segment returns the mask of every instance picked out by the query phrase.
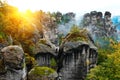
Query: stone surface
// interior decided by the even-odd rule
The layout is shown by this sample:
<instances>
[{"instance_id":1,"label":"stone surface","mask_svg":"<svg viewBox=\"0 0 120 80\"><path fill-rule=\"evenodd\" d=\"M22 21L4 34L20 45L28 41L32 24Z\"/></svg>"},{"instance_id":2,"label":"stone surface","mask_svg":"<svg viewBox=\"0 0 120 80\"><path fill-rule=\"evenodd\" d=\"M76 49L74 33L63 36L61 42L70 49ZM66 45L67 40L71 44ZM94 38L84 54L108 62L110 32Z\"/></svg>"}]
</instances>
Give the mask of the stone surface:
<instances>
[{"instance_id":1,"label":"stone surface","mask_svg":"<svg viewBox=\"0 0 120 80\"><path fill-rule=\"evenodd\" d=\"M50 50L52 49L46 45L41 44L37 47L39 47L36 55L35 55L39 66L45 66L52 67L50 66L51 64L51 60L53 59L55 60L57 69L56 70L58 74L58 75L57 79L64 80L84 80L87 74L91 68L92 65L92 69L93 68L97 61L97 49L91 36L86 31L82 30L82 32L80 32L77 34L72 33L67 35L62 43L62 45L60 47L58 52L57 53L54 49ZM74 39L78 37L84 38L82 39L84 40L79 39L74 41L73 38L74 36Z\"/></svg>"},{"instance_id":2,"label":"stone surface","mask_svg":"<svg viewBox=\"0 0 120 80\"><path fill-rule=\"evenodd\" d=\"M1 50L2 59L4 64L3 64L5 68L5 72L1 74L0 75L0 80L20 80L24 79L26 74L25 73L25 63L24 56L24 52L22 48L16 45L12 46L13 45L5 47Z\"/></svg>"},{"instance_id":3,"label":"stone surface","mask_svg":"<svg viewBox=\"0 0 120 80\"><path fill-rule=\"evenodd\" d=\"M111 19L111 13L108 11L107 10L104 14L104 16L102 12L92 11L90 13L86 13L83 18L82 25L81 24L82 27L87 29L91 34L94 40L99 39L97 38L107 37L111 38L111 37L116 39L116 28L114 24L113 26L113 23Z\"/></svg>"},{"instance_id":4,"label":"stone surface","mask_svg":"<svg viewBox=\"0 0 120 80\"><path fill-rule=\"evenodd\" d=\"M97 59L97 48L92 43L90 44L86 42L80 41L76 42L65 42L60 49L58 53L58 55L54 56L55 55L51 54L50 50L46 52L42 51L41 53L41 51L36 55L37 57L36 59L40 67L41 66L46 66L51 67L50 64L51 64L51 60L52 58L56 60L57 71L58 75L57 79L64 80L84 80L86 76L90 69L94 67L96 65Z\"/></svg>"},{"instance_id":5,"label":"stone surface","mask_svg":"<svg viewBox=\"0 0 120 80\"><path fill-rule=\"evenodd\" d=\"M97 56L95 56L91 58L87 57L90 56L97 55L96 48L97 47L92 47L92 48L89 46L90 45L83 42L68 42L64 44L64 49L65 49L63 54L64 54L63 66L60 71L61 75L62 73L62 79L60 80L84 80L88 71L92 68L89 67L89 65L94 65L96 64ZM91 59L94 61L89 64L86 62L89 61ZM92 52L90 51L91 49L92 51Z\"/></svg>"}]
</instances>

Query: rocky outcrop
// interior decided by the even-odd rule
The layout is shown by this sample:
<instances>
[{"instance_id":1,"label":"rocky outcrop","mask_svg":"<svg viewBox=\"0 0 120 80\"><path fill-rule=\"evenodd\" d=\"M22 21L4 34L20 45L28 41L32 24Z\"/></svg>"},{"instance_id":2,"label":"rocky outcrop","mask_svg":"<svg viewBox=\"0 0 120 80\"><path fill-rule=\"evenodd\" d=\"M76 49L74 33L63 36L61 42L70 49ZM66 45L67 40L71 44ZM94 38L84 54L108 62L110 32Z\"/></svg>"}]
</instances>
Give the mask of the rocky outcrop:
<instances>
[{"instance_id":1,"label":"rocky outcrop","mask_svg":"<svg viewBox=\"0 0 120 80\"><path fill-rule=\"evenodd\" d=\"M97 59L97 49L94 43L94 42L91 37L86 31L82 30L82 32L78 32L80 31L74 33L74 32L67 35L63 41L61 46L59 47L59 51L56 52L53 48L53 51L51 48L44 44L40 44L38 49L37 50L37 54L35 55L37 62L39 66L47 66L53 68L57 71L58 75L56 79L59 80L84 80L86 76L90 69L94 67L96 65ZM51 66L51 64L54 64L54 67ZM76 38L78 39L75 39ZM45 49L42 49L43 48Z\"/></svg>"},{"instance_id":2,"label":"rocky outcrop","mask_svg":"<svg viewBox=\"0 0 120 80\"><path fill-rule=\"evenodd\" d=\"M91 34L94 40L97 40L101 38L107 37L108 38L112 38L116 39L117 35L116 37L116 28L114 24L113 26L113 23L111 19L111 13L108 11L107 10L104 14L104 16L102 12L92 11L90 13L86 13L84 16L81 24L83 25L80 25L84 28L86 28Z\"/></svg>"},{"instance_id":3,"label":"rocky outcrop","mask_svg":"<svg viewBox=\"0 0 120 80\"><path fill-rule=\"evenodd\" d=\"M87 72L89 72L89 70L95 66L97 61L97 54L96 49L97 49L96 47L85 42L66 42L63 47L63 51L62 56L64 56L62 63L61 63L63 67L60 69L59 74L62 74L60 75L61 79L62 80L84 80L86 76ZM59 62L58 66L60 64ZM62 58L61 56L60 58Z\"/></svg>"},{"instance_id":4,"label":"rocky outcrop","mask_svg":"<svg viewBox=\"0 0 120 80\"><path fill-rule=\"evenodd\" d=\"M58 62L58 67L57 71L59 75L58 78L61 78L61 80L85 80L85 78L87 74L91 68L95 67L95 66L97 62L97 49L91 36L88 31L84 30L86 29L81 29L74 27L72 31L71 29L71 32L67 35L63 41L59 51L58 58L59 59Z\"/></svg>"},{"instance_id":5,"label":"rocky outcrop","mask_svg":"<svg viewBox=\"0 0 120 80\"><path fill-rule=\"evenodd\" d=\"M1 51L1 55L2 59L1 60L3 63L4 69L4 73L1 73L0 76L0 80L21 80L25 79L25 74L26 76L25 71L25 66L24 53L23 49L21 47L14 45L15 46L10 46L4 47Z\"/></svg>"},{"instance_id":6,"label":"rocky outcrop","mask_svg":"<svg viewBox=\"0 0 120 80\"><path fill-rule=\"evenodd\" d=\"M54 60L56 64L56 57L57 55L56 50L52 49L54 48L49 48L51 47L45 44L40 43L39 43L37 48L36 46L36 50L35 50L37 54L36 53L35 58L36 60L38 65L41 66L45 66L52 67L51 62L52 64L52 60Z\"/></svg>"}]
</instances>

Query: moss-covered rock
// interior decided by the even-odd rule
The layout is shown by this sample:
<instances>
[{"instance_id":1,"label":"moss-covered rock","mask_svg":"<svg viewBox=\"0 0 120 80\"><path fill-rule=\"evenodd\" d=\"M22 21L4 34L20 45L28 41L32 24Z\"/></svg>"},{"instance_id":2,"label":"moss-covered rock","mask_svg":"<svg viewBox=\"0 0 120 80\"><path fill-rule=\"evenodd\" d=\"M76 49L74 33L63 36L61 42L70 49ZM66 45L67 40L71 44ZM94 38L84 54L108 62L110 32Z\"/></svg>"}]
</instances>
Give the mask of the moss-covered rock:
<instances>
[{"instance_id":1,"label":"moss-covered rock","mask_svg":"<svg viewBox=\"0 0 120 80\"><path fill-rule=\"evenodd\" d=\"M70 42L83 41L88 42L89 38L88 35L88 31L85 29L80 29L78 26L74 25L73 26L70 31L65 37L63 40L63 43L66 42L72 41Z\"/></svg>"},{"instance_id":2,"label":"moss-covered rock","mask_svg":"<svg viewBox=\"0 0 120 80\"><path fill-rule=\"evenodd\" d=\"M41 67L37 66L32 69L31 70L28 75L28 80L48 80L50 79L53 80L56 76L57 78L57 74L55 71L55 70L52 69L47 67ZM55 75L54 73L55 73L56 73Z\"/></svg>"}]
</instances>

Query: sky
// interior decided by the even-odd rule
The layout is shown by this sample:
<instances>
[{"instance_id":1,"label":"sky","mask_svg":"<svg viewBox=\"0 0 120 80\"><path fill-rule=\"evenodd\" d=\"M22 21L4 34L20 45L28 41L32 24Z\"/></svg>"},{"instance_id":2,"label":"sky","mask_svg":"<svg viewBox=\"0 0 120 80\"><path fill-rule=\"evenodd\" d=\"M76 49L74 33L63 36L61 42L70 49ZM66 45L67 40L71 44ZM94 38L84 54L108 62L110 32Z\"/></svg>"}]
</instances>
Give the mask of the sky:
<instances>
[{"instance_id":1,"label":"sky","mask_svg":"<svg viewBox=\"0 0 120 80\"><path fill-rule=\"evenodd\" d=\"M112 14L112 16L116 15L120 15L120 1L118 0L7 0L7 2L11 5L18 7L20 10L24 10L29 9L33 11L38 10L42 10L46 12L48 11L51 12L55 12L59 11L63 13L69 12L73 12L77 14L78 15L82 15L88 12L96 10L96 11L100 11L104 13L106 11L110 11Z\"/></svg>"}]
</instances>

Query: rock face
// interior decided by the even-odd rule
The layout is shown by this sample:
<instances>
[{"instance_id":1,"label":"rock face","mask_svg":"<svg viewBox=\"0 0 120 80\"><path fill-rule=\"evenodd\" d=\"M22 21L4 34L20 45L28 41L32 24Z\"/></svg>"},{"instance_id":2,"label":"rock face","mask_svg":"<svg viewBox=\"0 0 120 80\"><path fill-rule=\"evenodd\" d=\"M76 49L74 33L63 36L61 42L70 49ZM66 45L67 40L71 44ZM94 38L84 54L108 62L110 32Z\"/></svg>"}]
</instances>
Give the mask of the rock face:
<instances>
[{"instance_id":1,"label":"rock face","mask_svg":"<svg viewBox=\"0 0 120 80\"><path fill-rule=\"evenodd\" d=\"M37 54L35 56L37 63L39 66L46 66L51 67L51 63L53 62L51 62L53 58L55 60L57 55L56 51L48 46L44 44L39 43L38 45L40 46L36 48Z\"/></svg>"},{"instance_id":2,"label":"rock face","mask_svg":"<svg viewBox=\"0 0 120 80\"><path fill-rule=\"evenodd\" d=\"M104 38L105 37L112 38L116 39L116 28L113 24L112 20L111 19L111 13L108 11L105 12L103 17L103 13L102 12L92 11L90 13L86 13L83 18L82 24L83 28L85 28L89 31L90 31L91 34L94 40L98 39L99 38Z\"/></svg>"},{"instance_id":3,"label":"rock face","mask_svg":"<svg viewBox=\"0 0 120 80\"><path fill-rule=\"evenodd\" d=\"M97 61L97 48L93 45L91 43L87 43L82 41L77 41L79 42L65 42L62 47L61 46L59 52L55 54L55 50L53 55L53 51L52 53L51 50L43 50L45 51L39 50L41 51L37 54L36 55L36 59L40 67L41 66L46 66L51 67L51 60L54 59L56 63L58 76L57 79L64 80L84 80L86 76L87 72L89 72L89 70L95 66Z\"/></svg>"},{"instance_id":4,"label":"rock face","mask_svg":"<svg viewBox=\"0 0 120 80\"><path fill-rule=\"evenodd\" d=\"M36 60L39 66L47 66L53 68L57 71L58 75L57 80L84 80L87 74L87 72L96 65L97 59L97 48L95 46L94 42L91 37L89 33L85 30L79 30L79 28L74 27L73 30L73 32L71 32L67 35L66 36L59 47L59 50L57 51L54 49L53 49L46 44L38 44L38 46L35 51L37 51L35 56L36 58Z\"/></svg>"},{"instance_id":5,"label":"rock face","mask_svg":"<svg viewBox=\"0 0 120 80\"><path fill-rule=\"evenodd\" d=\"M97 56L96 47L92 48L94 47L86 43L82 42L66 42L63 47L63 54L64 56L62 65L64 66L61 68L59 73L62 74L61 77L62 79L60 80L84 80L88 71L95 66L95 65L97 61Z\"/></svg>"},{"instance_id":6,"label":"rock face","mask_svg":"<svg viewBox=\"0 0 120 80\"><path fill-rule=\"evenodd\" d=\"M4 47L1 51L2 60L1 58L2 62L3 60L3 64L5 68L4 67L5 71L5 72L1 74L0 75L0 80L23 80L25 77L25 67L24 56L24 52L22 48L18 46L6 46L8 47Z\"/></svg>"}]
</instances>

